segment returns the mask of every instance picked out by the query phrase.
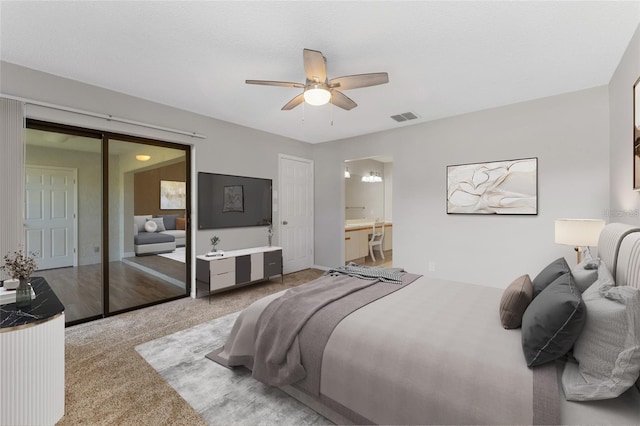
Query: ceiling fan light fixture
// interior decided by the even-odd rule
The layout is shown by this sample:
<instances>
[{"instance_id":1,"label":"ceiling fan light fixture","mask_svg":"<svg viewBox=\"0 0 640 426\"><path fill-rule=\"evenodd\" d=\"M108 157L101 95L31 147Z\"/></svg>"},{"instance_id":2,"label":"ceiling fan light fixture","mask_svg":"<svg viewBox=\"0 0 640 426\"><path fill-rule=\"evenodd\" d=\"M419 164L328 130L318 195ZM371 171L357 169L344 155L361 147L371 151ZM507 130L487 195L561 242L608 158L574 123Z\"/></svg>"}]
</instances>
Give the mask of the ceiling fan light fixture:
<instances>
[{"instance_id":1,"label":"ceiling fan light fixture","mask_svg":"<svg viewBox=\"0 0 640 426\"><path fill-rule=\"evenodd\" d=\"M311 105L318 106L324 105L328 103L331 98L331 93L327 89L322 87L321 85L315 84L306 89L304 93L304 98L307 103Z\"/></svg>"}]
</instances>

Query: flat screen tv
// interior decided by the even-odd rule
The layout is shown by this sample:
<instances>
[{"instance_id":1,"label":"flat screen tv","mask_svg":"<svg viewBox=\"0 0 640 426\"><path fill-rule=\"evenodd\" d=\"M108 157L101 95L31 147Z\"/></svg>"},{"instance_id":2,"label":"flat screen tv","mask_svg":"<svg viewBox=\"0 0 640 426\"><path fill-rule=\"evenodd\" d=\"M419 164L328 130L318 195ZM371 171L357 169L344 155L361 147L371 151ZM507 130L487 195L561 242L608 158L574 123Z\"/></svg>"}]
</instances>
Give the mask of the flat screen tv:
<instances>
[{"instance_id":1,"label":"flat screen tv","mask_svg":"<svg viewBox=\"0 0 640 426\"><path fill-rule=\"evenodd\" d=\"M215 229L239 227L264 226L272 222L272 179L267 179L227 175L202 172L198 172L198 229Z\"/></svg>"}]
</instances>

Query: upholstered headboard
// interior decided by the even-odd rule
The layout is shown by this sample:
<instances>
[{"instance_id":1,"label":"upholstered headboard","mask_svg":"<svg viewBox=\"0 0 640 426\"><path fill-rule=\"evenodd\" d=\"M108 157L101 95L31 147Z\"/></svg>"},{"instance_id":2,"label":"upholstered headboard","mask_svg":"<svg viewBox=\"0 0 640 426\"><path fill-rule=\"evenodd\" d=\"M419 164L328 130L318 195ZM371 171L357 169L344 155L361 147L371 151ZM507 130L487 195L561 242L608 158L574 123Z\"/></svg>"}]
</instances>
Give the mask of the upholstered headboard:
<instances>
[{"instance_id":1,"label":"upholstered headboard","mask_svg":"<svg viewBox=\"0 0 640 426\"><path fill-rule=\"evenodd\" d=\"M604 227L600 235L598 243L598 256L605 264L615 279L616 278L618 253L622 242L625 237L630 234L640 232L640 227L619 223L611 223Z\"/></svg>"},{"instance_id":2,"label":"upholstered headboard","mask_svg":"<svg viewBox=\"0 0 640 426\"><path fill-rule=\"evenodd\" d=\"M640 289L640 232L634 232L625 236L620 246L617 263L615 280L617 286L630 286Z\"/></svg>"}]
</instances>

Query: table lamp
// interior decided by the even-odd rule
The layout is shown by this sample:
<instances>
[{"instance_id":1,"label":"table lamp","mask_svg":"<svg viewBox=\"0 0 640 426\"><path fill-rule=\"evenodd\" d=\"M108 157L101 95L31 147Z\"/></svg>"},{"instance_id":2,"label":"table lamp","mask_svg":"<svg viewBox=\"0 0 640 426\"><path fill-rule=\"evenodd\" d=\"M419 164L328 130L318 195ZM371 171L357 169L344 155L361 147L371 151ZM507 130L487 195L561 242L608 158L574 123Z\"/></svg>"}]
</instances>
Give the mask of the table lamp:
<instances>
[{"instance_id":1,"label":"table lamp","mask_svg":"<svg viewBox=\"0 0 640 426\"><path fill-rule=\"evenodd\" d=\"M574 246L577 253L577 263L582 262L582 246L592 247L597 246L600 233L605 225L604 220L592 219L557 219L555 222L555 243Z\"/></svg>"}]
</instances>

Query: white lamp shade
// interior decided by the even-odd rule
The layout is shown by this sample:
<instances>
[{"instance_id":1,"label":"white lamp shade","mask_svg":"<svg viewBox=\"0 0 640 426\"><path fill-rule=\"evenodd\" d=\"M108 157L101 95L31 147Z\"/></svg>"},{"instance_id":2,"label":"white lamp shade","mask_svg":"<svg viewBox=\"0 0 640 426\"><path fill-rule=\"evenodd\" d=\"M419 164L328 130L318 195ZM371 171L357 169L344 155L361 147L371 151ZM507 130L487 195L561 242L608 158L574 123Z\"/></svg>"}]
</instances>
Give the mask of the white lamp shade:
<instances>
[{"instance_id":1,"label":"white lamp shade","mask_svg":"<svg viewBox=\"0 0 640 426\"><path fill-rule=\"evenodd\" d=\"M557 219L555 222L555 243L573 246L586 246L593 247L597 246L600 233L605 225L604 220L588 219Z\"/></svg>"},{"instance_id":2,"label":"white lamp shade","mask_svg":"<svg viewBox=\"0 0 640 426\"><path fill-rule=\"evenodd\" d=\"M323 105L329 102L331 95L329 91L323 88L312 88L314 89L309 89L304 92L304 98L307 103L311 105L318 106Z\"/></svg>"}]
</instances>

